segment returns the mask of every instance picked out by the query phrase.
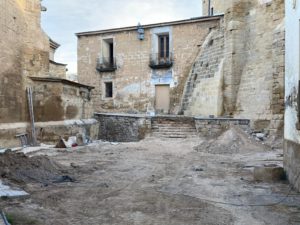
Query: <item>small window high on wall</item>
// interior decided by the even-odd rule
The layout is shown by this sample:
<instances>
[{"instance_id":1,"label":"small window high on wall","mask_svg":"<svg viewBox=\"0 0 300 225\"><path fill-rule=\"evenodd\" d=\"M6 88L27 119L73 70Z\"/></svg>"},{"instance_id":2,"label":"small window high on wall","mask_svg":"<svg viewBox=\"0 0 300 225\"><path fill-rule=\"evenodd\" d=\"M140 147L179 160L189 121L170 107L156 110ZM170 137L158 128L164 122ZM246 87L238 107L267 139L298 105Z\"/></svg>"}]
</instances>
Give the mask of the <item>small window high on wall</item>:
<instances>
[{"instance_id":1,"label":"small window high on wall","mask_svg":"<svg viewBox=\"0 0 300 225\"><path fill-rule=\"evenodd\" d=\"M105 82L105 97L108 98L112 98L113 96L113 83L111 82Z\"/></svg>"}]
</instances>

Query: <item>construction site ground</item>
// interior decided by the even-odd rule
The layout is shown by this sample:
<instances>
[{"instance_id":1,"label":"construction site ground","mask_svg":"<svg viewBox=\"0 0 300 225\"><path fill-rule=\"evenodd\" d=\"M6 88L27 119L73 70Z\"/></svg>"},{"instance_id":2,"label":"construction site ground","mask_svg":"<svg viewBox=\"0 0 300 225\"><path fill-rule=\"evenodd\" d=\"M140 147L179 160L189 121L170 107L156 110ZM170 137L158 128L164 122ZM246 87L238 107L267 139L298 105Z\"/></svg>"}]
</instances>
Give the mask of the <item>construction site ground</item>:
<instances>
[{"instance_id":1,"label":"construction site ground","mask_svg":"<svg viewBox=\"0 0 300 225\"><path fill-rule=\"evenodd\" d=\"M287 181L265 182L258 182L253 180L253 167L268 164L282 164L282 150L281 145L269 145L265 143L256 141L242 131L235 129L231 129L214 139L197 138L183 139L166 139L149 137L142 141L134 143L112 143L98 141L88 146L65 149L47 148L24 155L11 152L0 156L1 181L20 188L31 195L20 198L1 198L0 207L13 224L80 225L155 225L228 225L232 224L241 225L289 225L300 224L300 195L292 190Z\"/></svg>"}]
</instances>

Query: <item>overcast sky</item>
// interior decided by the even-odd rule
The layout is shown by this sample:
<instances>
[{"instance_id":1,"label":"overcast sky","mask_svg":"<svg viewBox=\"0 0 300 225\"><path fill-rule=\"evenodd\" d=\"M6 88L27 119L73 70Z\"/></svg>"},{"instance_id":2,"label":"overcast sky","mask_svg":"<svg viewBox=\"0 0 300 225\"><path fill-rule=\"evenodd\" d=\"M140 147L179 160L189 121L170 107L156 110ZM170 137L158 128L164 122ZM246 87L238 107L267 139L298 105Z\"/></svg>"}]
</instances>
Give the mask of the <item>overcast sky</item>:
<instances>
[{"instance_id":1,"label":"overcast sky","mask_svg":"<svg viewBox=\"0 0 300 225\"><path fill-rule=\"evenodd\" d=\"M113 28L127 26L134 26L139 23L145 24L170 21L174 20L187 19L193 17L201 16L201 0L43 0L42 4L47 7L47 11L42 13L42 27L50 37L61 45L55 56L55 60L59 62L68 64L69 73L77 73L77 40L74 33L87 31Z\"/></svg>"}]
</instances>

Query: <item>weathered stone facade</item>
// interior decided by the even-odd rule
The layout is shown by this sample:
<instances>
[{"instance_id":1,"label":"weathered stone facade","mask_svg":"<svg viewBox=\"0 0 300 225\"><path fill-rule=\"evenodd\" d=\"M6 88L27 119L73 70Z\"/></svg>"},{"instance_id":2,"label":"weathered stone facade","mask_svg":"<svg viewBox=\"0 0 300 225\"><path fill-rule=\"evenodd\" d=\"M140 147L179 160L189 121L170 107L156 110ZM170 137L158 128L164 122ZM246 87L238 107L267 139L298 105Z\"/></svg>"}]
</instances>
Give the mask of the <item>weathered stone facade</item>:
<instances>
[{"instance_id":1,"label":"weathered stone facade","mask_svg":"<svg viewBox=\"0 0 300 225\"><path fill-rule=\"evenodd\" d=\"M170 114L183 114L193 116L207 116L211 115L250 119L253 129L270 131L275 133L283 129L284 95L284 84L283 80L284 68L284 0L261 0L257 1L239 0L211 0L210 4L216 16L208 16L208 0L203 0L203 17L188 20L184 23L177 22L145 26L145 39L141 41L137 39L137 28L133 27L81 33L78 34L78 65L79 81L89 84L98 84L93 97L96 111L105 112L117 111L121 112L132 111L144 112L155 107L157 99L156 94L156 85L170 84ZM174 65L169 69L149 69L149 55L157 50L157 36L161 33L168 33L170 37L170 48L174 55ZM114 50L117 61L117 69L113 72L96 72L96 59L106 51L102 44L104 39L111 39L114 46ZM112 82L114 95L110 98L105 97L105 82ZM167 97L169 93L164 93Z\"/></svg>"},{"instance_id":2,"label":"weathered stone facade","mask_svg":"<svg viewBox=\"0 0 300 225\"><path fill-rule=\"evenodd\" d=\"M275 132L283 129L284 97L284 54L285 50L284 41L284 2L280 0L257 1L235 0L224 1L218 0L210 0L210 6L213 7L215 12L224 13L224 33L215 34L213 37L224 36L223 42L224 46L213 52L219 52L208 61L219 64L210 68L209 80L198 76L194 84L192 98L189 98L188 105L183 107L186 114L193 115L203 115L228 116L236 118L246 118L251 119L253 129L263 129ZM207 59L211 56L203 50L196 59L195 65L202 65L203 59ZM197 74L206 74L202 67L195 67L191 72L191 78ZM208 11L204 9L208 7L208 0L204 0L203 13L206 16Z\"/></svg>"},{"instance_id":3,"label":"weathered stone facade","mask_svg":"<svg viewBox=\"0 0 300 225\"><path fill-rule=\"evenodd\" d=\"M69 81L64 79L54 78L33 77L31 78L35 83L33 90L34 95L33 100L35 119L38 122L56 121L69 120L86 119L90 118L93 113L91 104L90 99L90 93L93 88L89 86L87 86L74 82Z\"/></svg>"},{"instance_id":4,"label":"weathered stone facade","mask_svg":"<svg viewBox=\"0 0 300 225\"><path fill-rule=\"evenodd\" d=\"M231 0L222 0L224 1L216 0L202 0L202 15L205 16L212 15L223 14L228 7L231 2Z\"/></svg>"},{"instance_id":5,"label":"weathered stone facade","mask_svg":"<svg viewBox=\"0 0 300 225\"><path fill-rule=\"evenodd\" d=\"M300 45L299 43L300 33L299 23L300 19L300 1L287 0L285 1L286 15L285 23L286 27L286 55L285 89L285 112L284 135L285 142L284 145L284 167L287 173L289 179L294 186L300 191L300 75L300 62L299 64L300 55L299 51Z\"/></svg>"},{"instance_id":6,"label":"weathered stone facade","mask_svg":"<svg viewBox=\"0 0 300 225\"><path fill-rule=\"evenodd\" d=\"M15 122L23 122L28 120L26 105L25 84L27 81L27 76L39 76L44 74L49 69L49 39L40 26L40 12L41 10L40 1L36 0L0 0L0 50L1 48L0 61L0 123Z\"/></svg>"},{"instance_id":7,"label":"weathered stone facade","mask_svg":"<svg viewBox=\"0 0 300 225\"><path fill-rule=\"evenodd\" d=\"M19 145L18 140L15 135L22 133L29 133L29 108L28 110L26 87L33 87L33 107L37 121L57 121L69 119L79 119L88 118L92 115L89 97L89 93L92 87L88 87L77 83L66 81L66 65L54 62L54 55L55 49L60 46L53 41L44 33L40 25L41 7L41 0L1 0L0 5L0 112L0 147L11 147ZM55 77L57 82L52 82ZM37 79L43 78L43 81Z\"/></svg>"},{"instance_id":8,"label":"weathered stone facade","mask_svg":"<svg viewBox=\"0 0 300 225\"><path fill-rule=\"evenodd\" d=\"M219 116L223 116L223 87L224 45L224 30L222 26L221 28L210 33L207 37L201 48L201 50L191 70L184 92L184 96L182 102L182 111L187 115L203 115L207 116L212 115Z\"/></svg>"},{"instance_id":9,"label":"weathered stone facade","mask_svg":"<svg viewBox=\"0 0 300 225\"><path fill-rule=\"evenodd\" d=\"M139 114L95 113L95 117L99 122L100 126L99 129L99 139L110 141L125 142L138 141L148 136L155 136L159 135L160 138L166 137L169 138L185 138L183 134L189 134L190 130L194 131L198 134L194 137L200 136L205 137L215 137L231 127L235 126L245 130L249 129L250 121L245 119L215 118L210 119L208 118L204 118L181 116L168 115L158 116L147 116Z\"/></svg>"},{"instance_id":10,"label":"weathered stone facade","mask_svg":"<svg viewBox=\"0 0 300 225\"><path fill-rule=\"evenodd\" d=\"M201 18L157 24L143 26L144 30L144 39L140 41L137 37L137 27L132 27L91 32L78 33L78 75L79 82L90 85L97 86L92 97L95 110L99 112L135 112L133 111L145 112L150 108L156 108L156 87L163 85L170 87L169 108L169 113L176 114L179 112L184 87L191 68L207 36L212 30L219 29L221 17ZM152 63L149 55L158 54L158 38L160 34L169 34L169 41L170 55L172 54L174 60L172 66L168 68L152 68L148 65ZM103 71L99 73L96 69L97 65L97 59L103 55L105 51L105 40L110 40L113 44L114 57L116 58L116 69L112 72ZM105 82L112 82L113 86L113 96L109 98L105 97Z\"/></svg>"}]
</instances>

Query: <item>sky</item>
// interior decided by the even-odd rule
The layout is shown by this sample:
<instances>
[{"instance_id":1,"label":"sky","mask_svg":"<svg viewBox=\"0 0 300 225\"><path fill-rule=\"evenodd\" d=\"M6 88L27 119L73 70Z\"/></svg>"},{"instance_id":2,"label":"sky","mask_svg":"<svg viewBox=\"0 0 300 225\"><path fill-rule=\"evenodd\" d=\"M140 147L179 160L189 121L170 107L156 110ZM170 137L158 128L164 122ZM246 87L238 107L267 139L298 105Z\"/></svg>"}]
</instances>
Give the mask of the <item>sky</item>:
<instances>
[{"instance_id":1,"label":"sky","mask_svg":"<svg viewBox=\"0 0 300 225\"><path fill-rule=\"evenodd\" d=\"M107 29L128 26L136 26L139 21L142 25L145 24L163 22L184 19L201 16L201 0L43 0L42 5L46 7L47 11L42 13L42 26L44 31L55 41L62 45L57 51L55 57L55 61L68 64L68 73L71 74L77 73L77 39L74 33L87 31Z\"/></svg>"}]
</instances>

